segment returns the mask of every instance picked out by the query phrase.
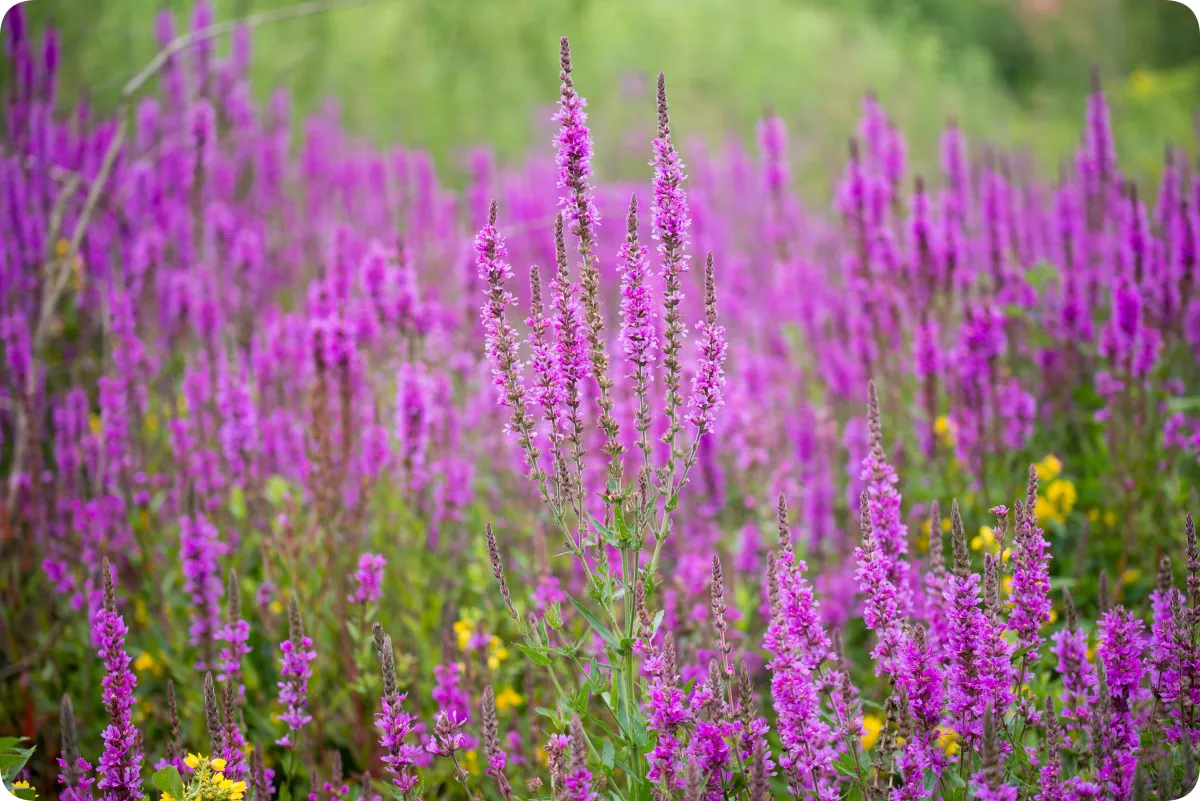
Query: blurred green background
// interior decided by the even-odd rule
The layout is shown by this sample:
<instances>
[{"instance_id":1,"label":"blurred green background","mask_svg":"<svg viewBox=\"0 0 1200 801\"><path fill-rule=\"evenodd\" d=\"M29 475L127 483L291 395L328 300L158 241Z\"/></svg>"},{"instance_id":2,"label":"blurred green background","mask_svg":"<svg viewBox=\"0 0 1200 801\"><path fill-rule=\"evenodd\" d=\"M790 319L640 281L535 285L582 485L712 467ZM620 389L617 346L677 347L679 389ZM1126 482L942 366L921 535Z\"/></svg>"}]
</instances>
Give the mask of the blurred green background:
<instances>
[{"instance_id":1,"label":"blurred green background","mask_svg":"<svg viewBox=\"0 0 1200 801\"><path fill-rule=\"evenodd\" d=\"M1164 139L1191 147L1200 85L1200 31L1189 9L1167 0L378 0L374 3L260 28L255 37L253 78L260 95L279 85L290 87L298 108L311 111L332 96L352 129L372 139L428 148L451 173L468 146L490 143L504 160L517 160L535 146L548 153L548 106L556 99L558 35L572 36L578 86L590 102L602 175L642 174L654 125L653 75L662 68L668 75L676 131L716 142L724 136L752 137L754 121L768 105L789 122L799 179L808 194L827 198L828 183L839 171L863 93L873 89L905 130L917 169L935 168L937 132L952 115L977 139L1029 150L1050 170L1076 143L1091 62L1099 64L1113 101L1122 164L1135 175L1151 173L1161 160ZM153 15L160 8L174 8L184 20L191 0L32 0L25 7L36 28L51 24L63 31L63 103L85 95L100 109L111 108L123 82L154 54ZM284 6L295 0L216 0L217 19Z\"/></svg>"}]
</instances>

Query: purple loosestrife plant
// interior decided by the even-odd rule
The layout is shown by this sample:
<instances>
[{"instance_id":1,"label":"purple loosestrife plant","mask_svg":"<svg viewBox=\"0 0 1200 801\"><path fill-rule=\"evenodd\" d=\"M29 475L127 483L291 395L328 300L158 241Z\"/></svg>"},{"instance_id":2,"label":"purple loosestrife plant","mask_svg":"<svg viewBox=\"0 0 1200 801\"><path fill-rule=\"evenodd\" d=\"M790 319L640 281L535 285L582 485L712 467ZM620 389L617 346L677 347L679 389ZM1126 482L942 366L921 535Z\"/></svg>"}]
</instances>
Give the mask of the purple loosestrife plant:
<instances>
[{"instance_id":1,"label":"purple loosestrife plant","mask_svg":"<svg viewBox=\"0 0 1200 801\"><path fill-rule=\"evenodd\" d=\"M353 593L346 597L348 601L360 604L365 604L376 601L382 596L382 587L383 575L387 560L380 554L363 553L358 559L357 568L354 574L354 578L357 585Z\"/></svg>"},{"instance_id":2,"label":"purple loosestrife plant","mask_svg":"<svg viewBox=\"0 0 1200 801\"><path fill-rule=\"evenodd\" d=\"M385 635L381 626L377 621L373 626L374 643L377 656L380 662L383 687L380 712L375 715L376 724L380 731L379 745L386 752L382 759L391 776L395 792L405 801L413 798L418 782L415 767L418 761L419 746L406 740L414 733L415 720L402 708L408 693L400 693L398 689L393 649L390 636Z\"/></svg>"},{"instance_id":3,"label":"purple loosestrife plant","mask_svg":"<svg viewBox=\"0 0 1200 801\"><path fill-rule=\"evenodd\" d=\"M103 605L93 621L93 636L98 645L98 654L104 665L105 675L101 683L103 704L108 711L110 722L103 732L104 750L97 767L98 780L96 786L103 801L134 801L143 797L141 770L143 756L140 745L140 736L132 721L132 711L137 680L130 668L130 660L125 643L128 630L123 618L117 611L112 570L106 558L102 563L103 589Z\"/></svg>"},{"instance_id":4,"label":"purple loosestrife plant","mask_svg":"<svg viewBox=\"0 0 1200 801\"><path fill-rule=\"evenodd\" d=\"M638 650L655 665L650 678L664 698L646 704L632 645L644 627L635 597L640 583L646 598L656 598L658 561L689 472L696 462L701 438L714 430L715 414L724 404L725 331L717 323L716 290L711 257L706 271L705 318L700 328L690 414L685 412L681 387L685 368L682 275L687 271L689 216L681 161L671 141L664 80L660 75L658 99L659 127L654 146L653 230L660 256L664 306L662 344L664 415L661 456L652 444L651 391L660 342L651 308L652 282L637 235L636 201L630 203L625 241L618 255L622 279L621 348L632 370L635 427L642 465L626 470L606 342L598 288L597 219L590 183L591 140L571 74L569 46L564 38L560 52L562 89L556 150L562 196L555 226L556 275L550 286L550 310L544 307L537 273L531 275L530 345L535 376L533 392L527 393L517 339L504 313L514 300L504 286L511 274L493 212L476 239L476 267L487 288L483 313L488 357L527 467L600 611L572 601L605 649L616 692L617 731L628 765L643 774L648 748L646 715L654 715L660 750L648 760L664 790L679 782L684 720L673 720L677 678L653 662L659 655L651 634ZM527 650L549 661L561 655L551 648L545 625L562 626L557 615L526 625L506 594L506 604L522 630ZM550 429L549 471L541 464L527 394L540 409ZM589 363L599 412L594 430L584 430ZM580 279L577 285L566 256L566 234L579 239ZM589 443L596 443L608 462L602 479L590 468ZM730 639L720 638L725 676L731 676ZM654 553L643 569L641 555L648 536L655 537ZM689 446L680 439L685 421L697 429ZM468 716L465 704L460 715L445 722L451 728ZM583 733L571 735L572 749L583 748ZM502 589L506 584L497 559L492 566ZM587 796L578 786L567 795ZM447 667L440 666L439 687Z\"/></svg>"},{"instance_id":5,"label":"purple loosestrife plant","mask_svg":"<svg viewBox=\"0 0 1200 801\"><path fill-rule=\"evenodd\" d=\"M92 767L88 761L80 756L73 707L70 697L64 694L60 704L61 750L57 760L60 770L58 781L60 788L60 797L66 801L90 801L93 797L91 787L97 780L91 775Z\"/></svg>"},{"instance_id":6,"label":"purple loosestrife plant","mask_svg":"<svg viewBox=\"0 0 1200 801\"><path fill-rule=\"evenodd\" d=\"M1061 716L1066 742L1071 744L1071 738L1082 733L1090 717L1091 710L1097 699L1096 689L1097 681L1095 667L1088 657L1088 645L1086 632L1079 627L1075 605L1068 591L1064 590L1065 626L1053 635L1051 652L1057 659L1057 672L1061 678L1062 687L1058 699L1061 705Z\"/></svg>"},{"instance_id":7,"label":"purple loosestrife plant","mask_svg":"<svg viewBox=\"0 0 1200 801\"><path fill-rule=\"evenodd\" d=\"M971 570L965 531L958 505L954 500L951 509L951 540L953 555L953 569L948 577L945 597L947 621L947 639L944 645L944 657L947 663L947 710L950 726L962 740L964 750L979 748L983 733L978 701L985 693L983 674L987 647L986 632L990 627L980 606L980 576Z\"/></svg>"},{"instance_id":8,"label":"purple loosestrife plant","mask_svg":"<svg viewBox=\"0 0 1200 801\"><path fill-rule=\"evenodd\" d=\"M216 656L214 641L220 628L220 608L221 584L218 558L225 553L226 548L219 538L217 530L203 515L182 518L180 532L180 559L183 569L186 590L190 595L193 606L189 631L192 644L201 652L195 668L199 671L207 670Z\"/></svg>"},{"instance_id":9,"label":"purple loosestrife plant","mask_svg":"<svg viewBox=\"0 0 1200 801\"><path fill-rule=\"evenodd\" d=\"M1108 718L1103 734L1102 757L1098 778L1112 798L1125 798L1130 793L1140 751L1140 744L1135 707L1140 699L1145 668L1144 657L1145 641L1142 622L1119 605L1105 614L1099 623L1100 635L1097 652L1103 666L1109 696L1100 701L1107 706Z\"/></svg>"},{"instance_id":10,"label":"purple loosestrife plant","mask_svg":"<svg viewBox=\"0 0 1200 801\"><path fill-rule=\"evenodd\" d=\"M312 719L308 711L308 683L312 673L311 663L317 656L312 639L305 634L297 597L293 594L288 606L289 638L281 643L280 670L281 680L277 684L279 690L278 699L284 711L278 718L288 728L284 736L276 740L276 744L289 749L297 748L299 734Z\"/></svg>"},{"instance_id":11,"label":"purple loosestrife plant","mask_svg":"<svg viewBox=\"0 0 1200 801\"><path fill-rule=\"evenodd\" d=\"M216 638L224 643L219 652L216 666L218 671L216 678L221 681L232 683L236 690L236 697L239 704L245 701L245 690L243 674L243 659L252 652L249 644L250 628L249 623L241 617L241 598L237 571L231 570L228 578L226 596L226 621L224 626L216 632Z\"/></svg>"},{"instance_id":12,"label":"purple loosestrife plant","mask_svg":"<svg viewBox=\"0 0 1200 801\"><path fill-rule=\"evenodd\" d=\"M1036 468L1030 465L1026 502L1018 505L1015 526L1015 554L1013 558L1012 587L1013 607L1008 620L1008 628L1017 634L1016 649L1025 653L1021 656L1015 685L1019 688L1024 686L1030 670L1035 665L1044 639L1040 631L1051 619L1049 552L1048 546L1035 514L1038 483ZM1033 699L1027 693L1021 693L1018 698L1022 714L1029 725L1036 725L1039 719ZM997 530L1003 531L1006 514L998 514Z\"/></svg>"}]
</instances>

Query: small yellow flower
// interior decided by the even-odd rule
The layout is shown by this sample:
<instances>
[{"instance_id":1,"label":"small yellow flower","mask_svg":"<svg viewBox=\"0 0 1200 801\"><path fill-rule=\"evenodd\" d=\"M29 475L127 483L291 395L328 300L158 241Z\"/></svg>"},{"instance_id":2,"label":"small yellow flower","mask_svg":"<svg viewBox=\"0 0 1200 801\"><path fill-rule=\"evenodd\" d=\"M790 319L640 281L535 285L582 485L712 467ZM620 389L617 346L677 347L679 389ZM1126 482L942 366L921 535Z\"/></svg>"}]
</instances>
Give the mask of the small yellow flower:
<instances>
[{"instance_id":1,"label":"small yellow flower","mask_svg":"<svg viewBox=\"0 0 1200 801\"><path fill-rule=\"evenodd\" d=\"M1141 569L1131 568L1123 572L1120 577L1120 583L1124 586L1128 586L1138 581L1142 574Z\"/></svg>"},{"instance_id":2,"label":"small yellow flower","mask_svg":"<svg viewBox=\"0 0 1200 801\"><path fill-rule=\"evenodd\" d=\"M948 518L943 518L941 521L941 529L943 533L947 533L951 531L952 525L952 521Z\"/></svg>"},{"instance_id":3,"label":"small yellow flower","mask_svg":"<svg viewBox=\"0 0 1200 801\"><path fill-rule=\"evenodd\" d=\"M972 549L977 551L983 549L990 553L995 553L997 549L997 544L994 530L988 526L981 526L978 535L973 538L970 544Z\"/></svg>"},{"instance_id":4,"label":"small yellow flower","mask_svg":"<svg viewBox=\"0 0 1200 801\"><path fill-rule=\"evenodd\" d=\"M268 608L271 613L275 615L280 615L283 611L283 607L282 603L278 600L273 600L269 603Z\"/></svg>"},{"instance_id":5,"label":"small yellow flower","mask_svg":"<svg viewBox=\"0 0 1200 801\"><path fill-rule=\"evenodd\" d=\"M957 732L950 728L938 727L939 735L938 742L944 753L949 756L957 754L960 748L959 743L959 737Z\"/></svg>"},{"instance_id":6,"label":"small yellow flower","mask_svg":"<svg viewBox=\"0 0 1200 801\"><path fill-rule=\"evenodd\" d=\"M1013 581L1011 575L1004 575L1001 580L1001 587L1003 592L1006 596L1012 594L1012 585Z\"/></svg>"},{"instance_id":7,"label":"small yellow flower","mask_svg":"<svg viewBox=\"0 0 1200 801\"><path fill-rule=\"evenodd\" d=\"M155 657L146 651L142 651L134 661L133 666L136 673L144 673L148 671L156 672L157 661Z\"/></svg>"},{"instance_id":8,"label":"small yellow flower","mask_svg":"<svg viewBox=\"0 0 1200 801\"><path fill-rule=\"evenodd\" d=\"M942 443L948 446L954 446L956 439L951 423L946 415L942 415L935 419L933 429L934 433Z\"/></svg>"},{"instance_id":9,"label":"small yellow flower","mask_svg":"<svg viewBox=\"0 0 1200 801\"><path fill-rule=\"evenodd\" d=\"M1036 501L1035 514L1039 520L1048 521L1062 522L1063 518L1060 515L1056 506L1043 496L1039 496Z\"/></svg>"},{"instance_id":10,"label":"small yellow flower","mask_svg":"<svg viewBox=\"0 0 1200 801\"><path fill-rule=\"evenodd\" d=\"M478 772L478 752L473 749L465 752L465 760L467 771L474 774Z\"/></svg>"},{"instance_id":11,"label":"small yellow flower","mask_svg":"<svg viewBox=\"0 0 1200 801\"><path fill-rule=\"evenodd\" d=\"M1086 657L1089 662L1093 662L1095 654L1096 648L1094 645L1089 645L1086 653Z\"/></svg>"},{"instance_id":12,"label":"small yellow flower","mask_svg":"<svg viewBox=\"0 0 1200 801\"><path fill-rule=\"evenodd\" d=\"M1049 623L1053 624L1053 623L1057 622L1058 618L1057 612L1052 608L1049 614Z\"/></svg>"},{"instance_id":13,"label":"small yellow flower","mask_svg":"<svg viewBox=\"0 0 1200 801\"><path fill-rule=\"evenodd\" d=\"M926 523L926 531L918 536L915 543L918 553L925 553L929 551L930 543L930 539L928 531L928 520Z\"/></svg>"},{"instance_id":14,"label":"small yellow flower","mask_svg":"<svg viewBox=\"0 0 1200 801\"><path fill-rule=\"evenodd\" d=\"M98 413L92 413L89 418L89 427L93 434L98 435L101 433L102 427L102 421Z\"/></svg>"},{"instance_id":15,"label":"small yellow flower","mask_svg":"<svg viewBox=\"0 0 1200 801\"><path fill-rule=\"evenodd\" d=\"M536 752L536 756L539 762L540 762L544 765L548 765L548 761L549 757L548 753L543 746L539 746Z\"/></svg>"},{"instance_id":16,"label":"small yellow flower","mask_svg":"<svg viewBox=\"0 0 1200 801\"><path fill-rule=\"evenodd\" d=\"M466 650L469 641L475 629L475 622L465 617L454 623L453 628L457 637L459 650Z\"/></svg>"},{"instance_id":17,"label":"small yellow flower","mask_svg":"<svg viewBox=\"0 0 1200 801\"><path fill-rule=\"evenodd\" d=\"M1052 482L1046 490L1046 497L1058 510L1063 519L1070 514L1077 500L1077 491L1073 482L1068 479L1060 479Z\"/></svg>"},{"instance_id":18,"label":"small yellow flower","mask_svg":"<svg viewBox=\"0 0 1200 801\"><path fill-rule=\"evenodd\" d=\"M218 772L218 775L226 769L226 760L221 758L213 758L210 763L213 769Z\"/></svg>"},{"instance_id":19,"label":"small yellow flower","mask_svg":"<svg viewBox=\"0 0 1200 801\"><path fill-rule=\"evenodd\" d=\"M1001 552L1001 557L1002 563L1007 564L1011 557L1012 553L1010 549L1006 548Z\"/></svg>"},{"instance_id":20,"label":"small yellow flower","mask_svg":"<svg viewBox=\"0 0 1200 801\"><path fill-rule=\"evenodd\" d=\"M1093 524L1099 522L1101 514L1100 510L1096 509L1090 509L1087 514L1088 520Z\"/></svg>"},{"instance_id":21,"label":"small yellow flower","mask_svg":"<svg viewBox=\"0 0 1200 801\"><path fill-rule=\"evenodd\" d=\"M489 642L488 666L492 670L498 669L500 663L509 657L509 653L507 648L503 646L502 640L497 636L493 635Z\"/></svg>"},{"instance_id":22,"label":"small yellow flower","mask_svg":"<svg viewBox=\"0 0 1200 801\"><path fill-rule=\"evenodd\" d=\"M1115 511L1109 510L1104 513L1103 520L1105 525L1111 528L1115 526L1117 521L1117 517Z\"/></svg>"},{"instance_id":23,"label":"small yellow flower","mask_svg":"<svg viewBox=\"0 0 1200 801\"><path fill-rule=\"evenodd\" d=\"M176 801L173 796L166 792L163 792L160 797L160 801Z\"/></svg>"},{"instance_id":24,"label":"small yellow flower","mask_svg":"<svg viewBox=\"0 0 1200 801\"><path fill-rule=\"evenodd\" d=\"M878 740L882 732L883 720L878 715L869 714L863 716L863 726L864 732L861 738L862 747L866 750L870 750Z\"/></svg>"},{"instance_id":25,"label":"small yellow flower","mask_svg":"<svg viewBox=\"0 0 1200 801\"><path fill-rule=\"evenodd\" d=\"M25 781L17 781L12 784L13 789L26 789L31 790L33 789L29 782ZM38 797L35 791L33 795L34 799Z\"/></svg>"},{"instance_id":26,"label":"small yellow flower","mask_svg":"<svg viewBox=\"0 0 1200 801\"><path fill-rule=\"evenodd\" d=\"M202 760L200 756L195 754L189 753L184 760L185 765L194 771L197 769Z\"/></svg>"},{"instance_id":27,"label":"small yellow flower","mask_svg":"<svg viewBox=\"0 0 1200 801\"><path fill-rule=\"evenodd\" d=\"M1034 465L1039 480L1044 482L1053 480L1061 474L1063 466L1062 461L1055 454L1050 454Z\"/></svg>"},{"instance_id":28,"label":"small yellow flower","mask_svg":"<svg viewBox=\"0 0 1200 801\"><path fill-rule=\"evenodd\" d=\"M511 687L504 687L495 697L496 709L503 712L515 708L521 704L523 698Z\"/></svg>"}]
</instances>

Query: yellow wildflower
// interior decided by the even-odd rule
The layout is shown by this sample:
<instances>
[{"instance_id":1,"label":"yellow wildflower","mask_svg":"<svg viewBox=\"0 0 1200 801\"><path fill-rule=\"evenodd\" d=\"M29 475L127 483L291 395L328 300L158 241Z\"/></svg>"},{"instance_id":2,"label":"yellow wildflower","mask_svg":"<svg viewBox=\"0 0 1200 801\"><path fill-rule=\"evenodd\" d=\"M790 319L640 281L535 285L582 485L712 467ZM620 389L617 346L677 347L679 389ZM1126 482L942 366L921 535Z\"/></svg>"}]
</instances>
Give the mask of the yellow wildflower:
<instances>
[{"instance_id":1,"label":"yellow wildflower","mask_svg":"<svg viewBox=\"0 0 1200 801\"><path fill-rule=\"evenodd\" d=\"M1141 570L1134 568L1130 568L1123 572L1120 577L1120 583L1124 586L1128 586L1138 581L1142 574Z\"/></svg>"},{"instance_id":2,"label":"yellow wildflower","mask_svg":"<svg viewBox=\"0 0 1200 801\"><path fill-rule=\"evenodd\" d=\"M1011 559L1012 553L1010 549L1006 548L1001 552L1001 557L1002 563L1006 563Z\"/></svg>"},{"instance_id":3,"label":"yellow wildflower","mask_svg":"<svg viewBox=\"0 0 1200 801\"><path fill-rule=\"evenodd\" d=\"M226 793L229 801L239 801L243 798L246 787L245 781L234 781L227 778L223 778L216 783L220 789Z\"/></svg>"},{"instance_id":4,"label":"yellow wildflower","mask_svg":"<svg viewBox=\"0 0 1200 801\"><path fill-rule=\"evenodd\" d=\"M977 551L983 549L990 553L994 553L997 549L997 543L994 530L988 526L981 526L978 535L973 538L970 544L972 549Z\"/></svg>"},{"instance_id":5,"label":"yellow wildflower","mask_svg":"<svg viewBox=\"0 0 1200 801\"><path fill-rule=\"evenodd\" d=\"M226 760L219 758L213 758L210 763L212 767L215 771L222 772L226 769Z\"/></svg>"},{"instance_id":6,"label":"yellow wildflower","mask_svg":"<svg viewBox=\"0 0 1200 801\"><path fill-rule=\"evenodd\" d=\"M1011 595L1012 591L1012 586L1013 580L1011 575L1004 575L1001 580L1001 586L1002 590L1005 595Z\"/></svg>"},{"instance_id":7,"label":"yellow wildflower","mask_svg":"<svg viewBox=\"0 0 1200 801\"><path fill-rule=\"evenodd\" d=\"M1105 512L1103 518L1105 525L1111 528L1115 526L1117 521L1117 517L1115 511L1110 510Z\"/></svg>"},{"instance_id":8,"label":"yellow wildflower","mask_svg":"<svg viewBox=\"0 0 1200 801\"><path fill-rule=\"evenodd\" d=\"M469 641L475 629L475 622L465 617L454 623L453 628L457 636L459 650L466 650Z\"/></svg>"},{"instance_id":9,"label":"yellow wildflower","mask_svg":"<svg viewBox=\"0 0 1200 801\"><path fill-rule=\"evenodd\" d=\"M33 789L29 782L24 780L14 782L12 786L14 790L17 789L24 789L31 790ZM36 798L38 797L35 791L32 797Z\"/></svg>"},{"instance_id":10,"label":"yellow wildflower","mask_svg":"<svg viewBox=\"0 0 1200 801\"><path fill-rule=\"evenodd\" d=\"M1077 491L1073 482L1068 479L1060 479L1052 482L1046 490L1046 497L1058 510L1063 519L1070 514L1077 500Z\"/></svg>"},{"instance_id":11,"label":"yellow wildflower","mask_svg":"<svg viewBox=\"0 0 1200 801\"><path fill-rule=\"evenodd\" d=\"M143 651L139 655L134 661L133 665L134 669L137 673L143 673L147 671L153 670L156 660L149 652Z\"/></svg>"},{"instance_id":12,"label":"yellow wildflower","mask_svg":"<svg viewBox=\"0 0 1200 801\"><path fill-rule=\"evenodd\" d=\"M96 413L92 413L89 418L89 427L93 434L99 435L101 433L102 423L100 416Z\"/></svg>"},{"instance_id":13,"label":"yellow wildflower","mask_svg":"<svg viewBox=\"0 0 1200 801\"><path fill-rule=\"evenodd\" d=\"M282 603L278 600L273 600L269 603L268 608L271 613L275 615L280 615L283 611L283 607Z\"/></svg>"},{"instance_id":14,"label":"yellow wildflower","mask_svg":"<svg viewBox=\"0 0 1200 801\"><path fill-rule=\"evenodd\" d=\"M941 519L941 528L943 533L947 533L951 531L952 526L952 522L949 516Z\"/></svg>"},{"instance_id":15,"label":"yellow wildflower","mask_svg":"<svg viewBox=\"0 0 1200 801\"><path fill-rule=\"evenodd\" d=\"M1058 621L1058 617L1057 612L1052 608L1049 614L1049 623L1052 624Z\"/></svg>"},{"instance_id":16,"label":"yellow wildflower","mask_svg":"<svg viewBox=\"0 0 1200 801\"><path fill-rule=\"evenodd\" d=\"M1063 518L1059 514L1058 509L1048 499L1043 496L1038 496L1035 508L1035 514L1038 519L1042 521L1049 521L1062 522Z\"/></svg>"},{"instance_id":17,"label":"yellow wildflower","mask_svg":"<svg viewBox=\"0 0 1200 801\"><path fill-rule=\"evenodd\" d=\"M474 774L478 772L478 752L473 749L465 752L465 761L468 772Z\"/></svg>"},{"instance_id":18,"label":"yellow wildflower","mask_svg":"<svg viewBox=\"0 0 1200 801\"><path fill-rule=\"evenodd\" d=\"M1049 454L1039 462L1035 464L1035 470L1040 481L1048 482L1058 477L1062 473L1063 464L1061 460L1053 454Z\"/></svg>"},{"instance_id":19,"label":"yellow wildflower","mask_svg":"<svg viewBox=\"0 0 1200 801\"><path fill-rule=\"evenodd\" d=\"M148 609L146 603L141 598L136 600L134 610L135 620L140 627L146 627L149 622Z\"/></svg>"},{"instance_id":20,"label":"yellow wildflower","mask_svg":"<svg viewBox=\"0 0 1200 801\"><path fill-rule=\"evenodd\" d=\"M185 765L194 771L197 769L202 759L199 755L188 753L184 760Z\"/></svg>"},{"instance_id":21,"label":"yellow wildflower","mask_svg":"<svg viewBox=\"0 0 1200 801\"><path fill-rule=\"evenodd\" d=\"M498 711L506 711L517 707L522 701L522 697L511 687L504 687L495 697L496 707Z\"/></svg>"},{"instance_id":22,"label":"yellow wildflower","mask_svg":"<svg viewBox=\"0 0 1200 801\"><path fill-rule=\"evenodd\" d=\"M929 551L930 539L928 529L928 520L926 523L926 530L918 536L915 543L918 553L925 553Z\"/></svg>"},{"instance_id":23,"label":"yellow wildflower","mask_svg":"<svg viewBox=\"0 0 1200 801\"><path fill-rule=\"evenodd\" d=\"M946 415L942 415L935 419L933 429L935 434L942 443L948 446L953 446L956 440L952 425Z\"/></svg>"},{"instance_id":24,"label":"yellow wildflower","mask_svg":"<svg viewBox=\"0 0 1200 801\"><path fill-rule=\"evenodd\" d=\"M507 648L503 646L502 640L497 636L493 635L489 642L488 666L492 670L498 669L501 662L505 660L510 656Z\"/></svg>"},{"instance_id":25,"label":"yellow wildflower","mask_svg":"<svg viewBox=\"0 0 1200 801\"><path fill-rule=\"evenodd\" d=\"M176 801L173 796L166 792L163 792L160 797L160 801Z\"/></svg>"},{"instance_id":26,"label":"yellow wildflower","mask_svg":"<svg viewBox=\"0 0 1200 801\"><path fill-rule=\"evenodd\" d=\"M880 737L882 731L883 721L878 715L868 714L863 716L863 723L864 733L861 738L862 747L866 750L870 750Z\"/></svg>"},{"instance_id":27,"label":"yellow wildflower","mask_svg":"<svg viewBox=\"0 0 1200 801\"><path fill-rule=\"evenodd\" d=\"M949 756L957 754L960 749L958 733L951 728L938 727L939 735L938 742L944 753Z\"/></svg>"}]
</instances>

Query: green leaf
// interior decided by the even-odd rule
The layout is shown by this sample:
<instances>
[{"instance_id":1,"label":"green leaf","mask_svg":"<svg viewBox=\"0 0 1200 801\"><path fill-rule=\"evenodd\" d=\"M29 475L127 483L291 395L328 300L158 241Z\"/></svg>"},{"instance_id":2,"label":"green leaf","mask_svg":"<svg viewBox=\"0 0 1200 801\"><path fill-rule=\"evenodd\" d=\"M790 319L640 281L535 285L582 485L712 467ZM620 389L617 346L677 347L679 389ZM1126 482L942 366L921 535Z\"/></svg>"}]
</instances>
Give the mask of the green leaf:
<instances>
[{"instance_id":1,"label":"green leaf","mask_svg":"<svg viewBox=\"0 0 1200 801\"><path fill-rule=\"evenodd\" d=\"M19 743L23 742L27 738L17 737L5 737L0 739L0 751L7 751L11 749Z\"/></svg>"},{"instance_id":2,"label":"green leaf","mask_svg":"<svg viewBox=\"0 0 1200 801\"><path fill-rule=\"evenodd\" d=\"M273 476L267 480L265 488L265 495L272 506L280 506L289 492L289 485L286 479L280 476Z\"/></svg>"},{"instance_id":3,"label":"green leaf","mask_svg":"<svg viewBox=\"0 0 1200 801\"><path fill-rule=\"evenodd\" d=\"M229 501L229 509L232 516L236 521L241 521L245 519L247 510L245 496L243 490L236 486L232 489Z\"/></svg>"},{"instance_id":4,"label":"green leaf","mask_svg":"<svg viewBox=\"0 0 1200 801\"><path fill-rule=\"evenodd\" d=\"M653 620L652 631L649 639L652 639L657 632L664 618L665 610L660 609L656 614Z\"/></svg>"},{"instance_id":5,"label":"green leaf","mask_svg":"<svg viewBox=\"0 0 1200 801\"><path fill-rule=\"evenodd\" d=\"M605 739L601 751L601 762L607 773L611 775L614 767L615 753L615 749L611 740Z\"/></svg>"},{"instance_id":6,"label":"green leaf","mask_svg":"<svg viewBox=\"0 0 1200 801\"><path fill-rule=\"evenodd\" d=\"M535 714L545 717L555 723L560 728L564 726L564 722L561 717L555 711L542 707L536 707L534 710Z\"/></svg>"},{"instance_id":7,"label":"green leaf","mask_svg":"<svg viewBox=\"0 0 1200 801\"><path fill-rule=\"evenodd\" d=\"M618 639L589 609L574 598L570 598L571 602L579 612L599 635L606 644L615 651L619 651L619 643Z\"/></svg>"},{"instance_id":8,"label":"green leaf","mask_svg":"<svg viewBox=\"0 0 1200 801\"><path fill-rule=\"evenodd\" d=\"M514 643L514 647L537 665L547 667L551 665L551 660L547 654L549 653L546 649L530 647L520 643Z\"/></svg>"},{"instance_id":9,"label":"green leaf","mask_svg":"<svg viewBox=\"0 0 1200 801\"><path fill-rule=\"evenodd\" d=\"M153 785L161 791L169 794L177 801L181 801L184 797L184 789L182 780L178 770L174 765L168 765L155 773L152 778Z\"/></svg>"}]
</instances>

